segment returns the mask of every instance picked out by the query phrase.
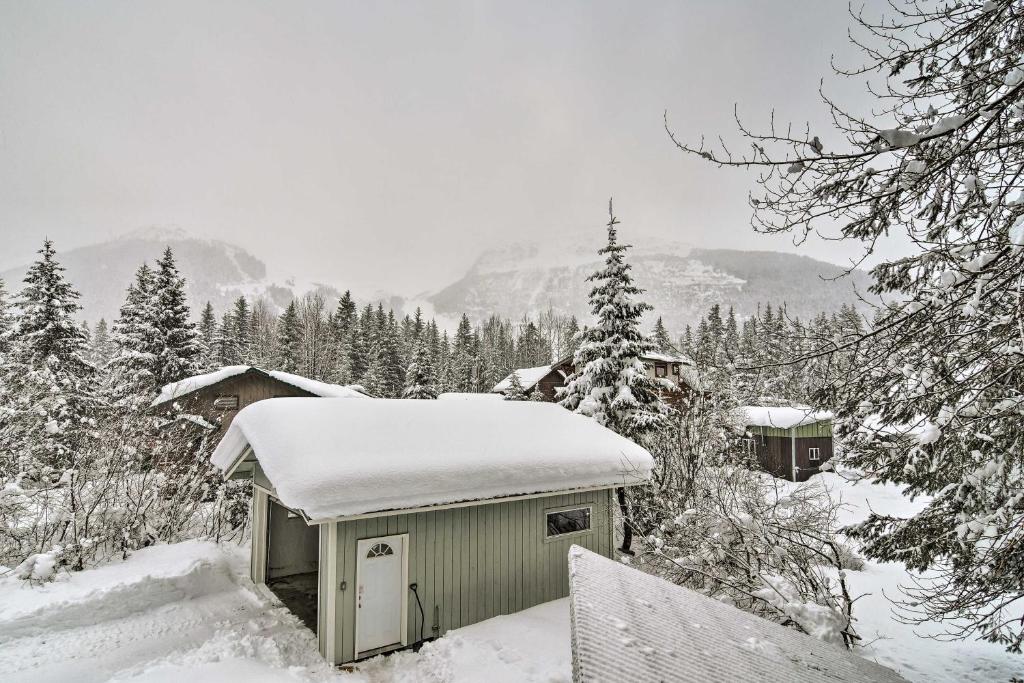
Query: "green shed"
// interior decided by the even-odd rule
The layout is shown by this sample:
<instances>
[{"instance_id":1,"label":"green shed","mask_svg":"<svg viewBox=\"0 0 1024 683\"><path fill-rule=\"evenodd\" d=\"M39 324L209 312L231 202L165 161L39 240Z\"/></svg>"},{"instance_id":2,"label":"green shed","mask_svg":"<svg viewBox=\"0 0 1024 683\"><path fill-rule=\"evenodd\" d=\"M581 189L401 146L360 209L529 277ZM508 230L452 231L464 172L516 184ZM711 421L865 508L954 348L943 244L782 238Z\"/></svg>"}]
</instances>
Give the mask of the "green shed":
<instances>
[{"instance_id":1,"label":"green shed","mask_svg":"<svg viewBox=\"0 0 1024 683\"><path fill-rule=\"evenodd\" d=\"M763 469L777 477L802 482L819 472L821 468L833 455L832 412L816 411L808 407L778 407L746 406L739 409L743 415L744 434L743 443L746 455L754 457Z\"/></svg>"},{"instance_id":2,"label":"green shed","mask_svg":"<svg viewBox=\"0 0 1024 683\"><path fill-rule=\"evenodd\" d=\"M610 558L614 553L614 488L645 483L654 462L644 449L587 419L553 404L539 402L370 400L282 398L260 401L240 411L212 457L225 476L253 478L251 577L260 590L269 591L317 633L321 654L335 665L414 645L453 629L569 595L566 554L573 543Z\"/></svg>"}]
</instances>

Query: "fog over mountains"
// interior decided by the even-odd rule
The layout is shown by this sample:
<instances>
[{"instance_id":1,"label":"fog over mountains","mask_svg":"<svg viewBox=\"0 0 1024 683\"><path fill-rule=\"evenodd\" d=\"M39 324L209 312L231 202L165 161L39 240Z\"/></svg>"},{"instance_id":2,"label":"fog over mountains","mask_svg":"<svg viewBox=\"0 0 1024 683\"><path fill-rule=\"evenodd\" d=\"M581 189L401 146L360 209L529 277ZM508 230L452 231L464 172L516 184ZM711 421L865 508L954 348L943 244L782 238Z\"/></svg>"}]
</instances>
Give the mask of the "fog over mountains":
<instances>
[{"instance_id":1,"label":"fog over mountains","mask_svg":"<svg viewBox=\"0 0 1024 683\"><path fill-rule=\"evenodd\" d=\"M841 267L802 256L782 252L698 249L682 243L638 237L629 257L636 283L647 291L645 296L672 331L680 332L686 324L695 324L713 303L734 307L741 318L752 314L760 302L785 303L790 314L805 318L857 301L855 290L865 293L871 278L861 270L835 280L844 271ZM102 243L58 252L69 278L82 293L83 317L90 321L115 319L135 270L145 261L153 262L167 245L173 249L184 277L194 311L210 300L219 313L237 296L264 297L280 308L294 297L316 289L333 299L349 286L343 281L324 283L269 279L267 264L240 246L216 240L195 238L180 230L151 228L134 232ZM514 244L483 252L462 277L437 291L410 296L352 291L359 301L381 301L387 306L409 311L419 305L446 324L464 311L474 320L495 313L515 319L548 309L576 315L583 323L591 318L586 299L591 285L585 280L601 263L596 234L559 236L548 241ZM10 291L17 292L27 265L0 273Z\"/></svg>"}]
</instances>

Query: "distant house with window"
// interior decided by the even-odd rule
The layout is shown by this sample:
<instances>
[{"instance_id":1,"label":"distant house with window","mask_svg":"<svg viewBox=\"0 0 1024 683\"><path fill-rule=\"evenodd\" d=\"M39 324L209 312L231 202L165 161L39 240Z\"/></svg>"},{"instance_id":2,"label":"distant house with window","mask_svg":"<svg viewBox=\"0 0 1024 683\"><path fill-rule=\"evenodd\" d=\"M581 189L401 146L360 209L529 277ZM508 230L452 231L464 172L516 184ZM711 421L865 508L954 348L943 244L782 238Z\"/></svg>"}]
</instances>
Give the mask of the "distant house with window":
<instances>
[{"instance_id":1,"label":"distant house with window","mask_svg":"<svg viewBox=\"0 0 1024 683\"><path fill-rule=\"evenodd\" d=\"M251 575L260 590L270 591L317 633L321 654L335 665L414 645L460 627L568 595L567 551L574 543L606 557L614 554L614 488L647 482L654 461L643 448L588 419L548 403L489 400L351 400L286 398L260 401L239 412L211 459L226 477L253 479Z\"/></svg>"},{"instance_id":2,"label":"distant house with window","mask_svg":"<svg viewBox=\"0 0 1024 683\"><path fill-rule=\"evenodd\" d=\"M744 430L740 443L741 455L757 461L762 468L775 476L797 482L805 481L820 471L821 466L833 457L832 413L814 410L808 407L777 407L745 406L740 409Z\"/></svg>"},{"instance_id":3,"label":"distant house with window","mask_svg":"<svg viewBox=\"0 0 1024 683\"><path fill-rule=\"evenodd\" d=\"M791 683L906 683L898 673L838 646L785 627L627 565L604 558L576 545L569 550L571 647L574 683L604 683L616 681L698 681L702 683L733 683L737 681L783 681Z\"/></svg>"},{"instance_id":4,"label":"distant house with window","mask_svg":"<svg viewBox=\"0 0 1024 683\"><path fill-rule=\"evenodd\" d=\"M515 370L493 387L491 392L504 394L511 389L513 374L517 375L526 394L532 393L535 389L543 395L545 401L552 402L558 400L557 395L558 390L566 386L567 378L572 375L575 369L571 354L550 365ZM680 403L689 392L702 390L696 366L693 360L681 354L650 353L641 357L649 376L670 380L681 391L669 393L665 398L671 403Z\"/></svg>"},{"instance_id":5,"label":"distant house with window","mask_svg":"<svg viewBox=\"0 0 1024 683\"><path fill-rule=\"evenodd\" d=\"M255 402L271 398L284 397L367 398L361 387L331 384L280 371L266 370L247 365L225 366L211 372L193 376L165 385L150 406L154 411L167 413L173 411L200 418L212 426L226 430L237 413L243 408Z\"/></svg>"}]
</instances>

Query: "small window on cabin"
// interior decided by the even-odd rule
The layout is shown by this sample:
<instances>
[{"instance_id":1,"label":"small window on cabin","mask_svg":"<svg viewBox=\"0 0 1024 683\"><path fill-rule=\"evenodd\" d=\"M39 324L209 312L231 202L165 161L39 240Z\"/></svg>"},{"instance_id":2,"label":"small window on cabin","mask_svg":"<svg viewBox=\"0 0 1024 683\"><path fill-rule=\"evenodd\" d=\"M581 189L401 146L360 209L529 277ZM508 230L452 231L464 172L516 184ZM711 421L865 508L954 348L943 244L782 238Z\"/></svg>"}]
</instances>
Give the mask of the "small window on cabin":
<instances>
[{"instance_id":1,"label":"small window on cabin","mask_svg":"<svg viewBox=\"0 0 1024 683\"><path fill-rule=\"evenodd\" d=\"M665 365L660 364L655 366L655 373L657 377L665 377L667 374L667 369Z\"/></svg>"},{"instance_id":2,"label":"small window on cabin","mask_svg":"<svg viewBox=\"0 0 1024 683\"><path fill-rule=\"evenodd\" d=\"M238 408L239 399L237 395L221 395L214 398L213 405L214 409L221 410L237 410Z\"/></svg>"},{"instance_id":3,"label":"small window on cabin","mask_svg":"<svg viewBox=\"0 0 1024 683\"><path fill-rule=\"evenodd\" d=\"M808 449L808 457L810 461L820 461L820 448L813 447Z\"/></svg>"},{"instance_id":4,"label":"small window on cabin","mask_svg":"<svg viewBox=\"0 0 1024 683\"><path fill-rule=\"evenodd\" d=\"M393 555L394 553L392 548L389 544L383 543L378 543L373 545L367 553L367 558L373 558Z\"/></svg>"},{"instance_id":5,"label":"small window on cabin","mask_svg":"<svg viewBox=\"0 0 1024 683\"><path fill-rule=\"evenodd\" d=\"M591 528L591 511L590 507L577 508L546 513L546 534L547 538L586 531Z\"/></svg>"},{"instance_id":6,"label":"small window on cabin","mask_svg":"<svg viewBox=\"0 0 1024 683\"><path fill-rule=\"evenodd\" d=\"M756 442L754 438L743 438L742 441L743 450L744 454L749 455L754 455L756 452Z\"/></svg>"},{"instance_id":7,"label":"small window on cabin","mask_svg":"<svg viewBox=\"0 0 1024 683\"><path fill-rule=\"evenodd\" d=\"M672 369L672 374L678 376L680 373L680 364L676 363L673 363L671 367Z\"/></svg>"}]
</instances>

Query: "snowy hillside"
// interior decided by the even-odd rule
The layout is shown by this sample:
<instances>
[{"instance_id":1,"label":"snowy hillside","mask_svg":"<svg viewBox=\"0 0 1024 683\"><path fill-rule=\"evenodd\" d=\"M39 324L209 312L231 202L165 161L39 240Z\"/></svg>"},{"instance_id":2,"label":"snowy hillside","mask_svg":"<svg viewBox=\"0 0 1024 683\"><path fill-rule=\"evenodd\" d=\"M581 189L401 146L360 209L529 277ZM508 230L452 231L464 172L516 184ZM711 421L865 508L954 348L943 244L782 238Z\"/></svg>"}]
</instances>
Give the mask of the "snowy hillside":
<instances>
[{"instance_id":1,"label":"snowy hillside","mask_svg":"<svg viewBox=\"0 0 1024 683\"><path fill-rule=\"evenodd\" d=\"M284 609L257 595L247 577L248 548L189 542L139 550L129 560L70 575L42 588L32 588L14 579L0 579L0 668L9 680L37 683L73 680L82 683L117 681L202 683L229 680L264 681L415 682L568 682L571 678L567 600L560 600L454 631L416 653L401 653L360 663L354 672L334 672L320 660L314 636ZM977 642L942 642L929 637L938 635L939 627L912 627L896 622L887 599L909 575L900 565L868 563L861 571L849 571L852 589L863 596L856 604L857 628L867 644L859 653L894 669L913 682L1002 681L1024 674L1024 660L994 645ZM823 485L845 502L844 524L863 518L869 509L904 515L923 505L905 500L895 486L852 485L836 474L825 474L808 485Z\"/></svg>"},{"instance_id":2,"label":"snowy hillside","mask_svg":"<svg viewBox=\"0 0 1024 683\"><path fill-rule=\"evenodd\" d=\"M743 317L755 313L758 302L787 303L790 313L806 319L822 311L836 311L843 303L856 303L854 288L865 291L869 276L859 271L848 278L830 281L842 272L841 267L797 255L773 252L695 249L685 244L652 238L637 238L630 256L637 285L647 290L646 299L656 307L655 315L662 315L668 328L679 331L687 324L695 324L713 303L734 307ZM437 314L454 314L463 311L476 318L495 312L514 319L552 307L557 312L574 314L581 319L588 319L587 296L591 285L586 280L600 262L597 250L601 246L592 235L581 238L557 237L548 242L520 243L484 252L462 278L428 297Z\"/></svg>"}]
</instances>

